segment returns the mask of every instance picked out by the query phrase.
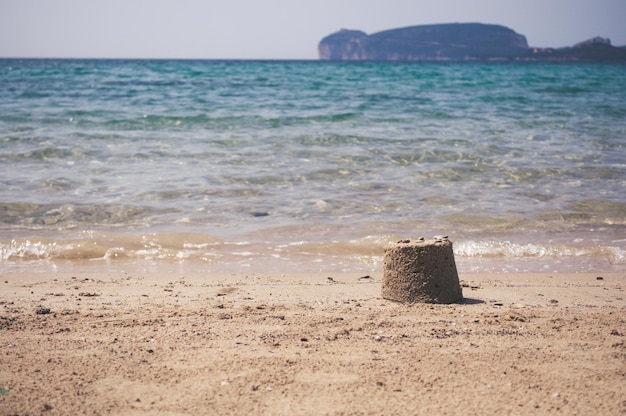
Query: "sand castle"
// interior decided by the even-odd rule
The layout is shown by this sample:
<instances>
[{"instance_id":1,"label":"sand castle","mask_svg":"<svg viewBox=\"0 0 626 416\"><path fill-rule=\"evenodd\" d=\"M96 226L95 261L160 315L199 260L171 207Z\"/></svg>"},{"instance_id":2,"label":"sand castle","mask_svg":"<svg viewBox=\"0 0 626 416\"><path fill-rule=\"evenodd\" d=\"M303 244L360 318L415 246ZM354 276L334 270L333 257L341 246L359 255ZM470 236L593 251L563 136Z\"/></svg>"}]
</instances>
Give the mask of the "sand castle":
<instances>
[{"instance_id":1,"label":"sand castle","mask_svg":"<svg viewBox=\"0 0 626 416\"><path fill-rule=\"evenodd\" d=\"M405 303L440 303L447 304L461 301L463 297L453 254L452 243L447 236L436 236L428 241L422 238L415 240L402 240L394 245L385 248L382 289L382 298Z\"/></svg>"}]
</instances>

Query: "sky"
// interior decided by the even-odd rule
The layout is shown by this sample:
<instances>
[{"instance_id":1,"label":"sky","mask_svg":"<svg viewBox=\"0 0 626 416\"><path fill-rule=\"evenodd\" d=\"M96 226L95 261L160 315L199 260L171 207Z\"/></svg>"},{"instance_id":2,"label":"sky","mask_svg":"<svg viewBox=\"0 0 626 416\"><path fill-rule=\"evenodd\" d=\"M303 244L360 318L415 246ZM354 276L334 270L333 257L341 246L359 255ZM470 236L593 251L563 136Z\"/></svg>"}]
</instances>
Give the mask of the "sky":
<instances>
[{"instance_id":1,"label":"sky","mask_svg":"<svg viewBox=\"0 0 626 416\"><path fill-rule=\"evenodd\" d=\"M626 0L0 0L0 57L101 58L178 58L201 59L317 59L317 44L323 37L343 28L362 30L369 34L388 29L423 24L459 22L473 22L502 24L526 36L530 46L545 47L569 46L596 36L609 37L615 46L626 46Z\"/></svg>"}]
</instances>

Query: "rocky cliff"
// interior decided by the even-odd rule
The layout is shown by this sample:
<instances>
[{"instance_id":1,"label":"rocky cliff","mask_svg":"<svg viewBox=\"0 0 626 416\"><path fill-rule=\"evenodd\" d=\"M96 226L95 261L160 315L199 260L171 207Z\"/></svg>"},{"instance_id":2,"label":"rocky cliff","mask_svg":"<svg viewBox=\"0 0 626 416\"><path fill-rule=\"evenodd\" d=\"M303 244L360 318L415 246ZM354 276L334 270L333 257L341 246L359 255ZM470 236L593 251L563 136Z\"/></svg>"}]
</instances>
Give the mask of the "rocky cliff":
<instances>
[{"instance_id":1,"label":"rocky cliff","mask_svg":"<svg viewBox=\"0 0 626 416\"><path fill-rule=\"evenodd\" d=\"M325 37L319 44L320 59L327 60L416 61L431 61L435 60L448 61L477 60L497 58L507 58L528 52L528 45L525 37L504 26L475 23L453 23L449 24L425 25L389 30L368 35L361 31L343 30Z\"/></svg>"},{"instance_id":2,"label":"rocky cliff","mask_svg":"<svg viewBox=\"0 0 626 416\"><path fill-rule=\"evenodd\" d=\"M571 61L626 60L626 48L614 48L608 39L595 38L569 48L529 48L526 38L509 28L499 25L475 23L451 23L447 24L422 25L384 31L368 35L364 32L355 30L341 30L322 39L318 47L320 59L334 61L496 61L500 60L555 61Z\"/></svg>"}]
</instances>

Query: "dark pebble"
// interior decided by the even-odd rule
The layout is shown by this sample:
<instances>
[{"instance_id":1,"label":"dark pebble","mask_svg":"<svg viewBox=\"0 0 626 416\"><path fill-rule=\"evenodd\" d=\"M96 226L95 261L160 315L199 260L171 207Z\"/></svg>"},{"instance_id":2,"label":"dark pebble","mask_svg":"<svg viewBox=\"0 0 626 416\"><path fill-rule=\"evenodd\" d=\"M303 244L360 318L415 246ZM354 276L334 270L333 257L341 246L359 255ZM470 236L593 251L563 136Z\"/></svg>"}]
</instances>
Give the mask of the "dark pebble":
<instances>
[{"instance_id":1,"label":"dark pebble","mask_svg":"<svg viewBox=\"0 0 626 416\"><path fill-rule=\"evenodd\" d=\"M36 310L36 314L43 315L48 314L52 313L51 312L50 308L39 308Z\"/></svg>"},{"instance_id":2,"label":"dark pebble","mask_svg":"<svg viewBox=\"0 0 626 416\"><path fill-rule=\"evenodd\" d=\"M255 217L262 217L269 216L269 213L267 212L251 212L251 215Z\"/></svg>"},{"instance_id":3,"label":"dark pebble","mask_svg":"<svg viewBox=\"0 0 626 416\"><path fill-rule=\"evenodd\" d=\"M595 280L603 280L605 279L601 276L599 276L595 278L597 279Z\"/></svg>"}]
</instances>

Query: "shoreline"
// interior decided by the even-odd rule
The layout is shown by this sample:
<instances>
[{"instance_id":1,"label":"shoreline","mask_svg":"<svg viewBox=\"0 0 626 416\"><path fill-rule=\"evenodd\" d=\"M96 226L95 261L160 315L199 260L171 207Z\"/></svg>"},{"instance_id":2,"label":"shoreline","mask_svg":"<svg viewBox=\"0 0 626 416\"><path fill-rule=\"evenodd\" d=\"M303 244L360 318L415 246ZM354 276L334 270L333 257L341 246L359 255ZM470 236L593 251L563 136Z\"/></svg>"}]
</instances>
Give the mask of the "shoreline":
<instances>
[{"instance_id":1,"label":"shoreline","mask_svg":"<svg viewBox=\"0 0 626 416\"><path fill-rule=\"evenodd\" d=\"M594 274L532 273L460 273L464 303L448 305L400 304L380 298L381 275L354 273L327 274L205 273L178 273L170 269L135 271L87 269L52 273L1 273L0 280L1 386L0 407L10 414L34 413L163 414L395 414L459 414L510 413L619 414L626 411L626 343L626 276L621 273Z\"/></svg>"}]
</instances>

